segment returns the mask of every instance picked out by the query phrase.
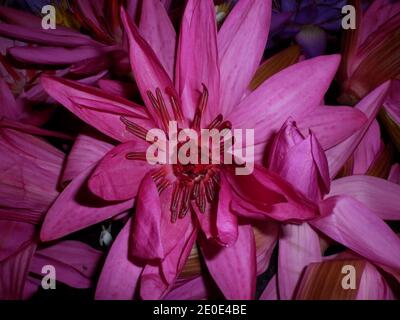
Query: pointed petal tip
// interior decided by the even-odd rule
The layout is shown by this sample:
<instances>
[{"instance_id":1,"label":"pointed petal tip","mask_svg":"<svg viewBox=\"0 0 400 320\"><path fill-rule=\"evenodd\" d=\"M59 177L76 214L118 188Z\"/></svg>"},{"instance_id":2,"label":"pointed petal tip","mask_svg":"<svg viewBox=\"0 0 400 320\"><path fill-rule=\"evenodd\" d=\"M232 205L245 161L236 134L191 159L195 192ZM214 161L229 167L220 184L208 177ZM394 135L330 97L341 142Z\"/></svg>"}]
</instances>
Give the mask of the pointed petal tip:
<instances>
[{"instance_id":1,"label":"pointed petal tip","mask_svg":"<svg viewBox=\"0 0 400 320\"><path fill-rule=\"evenodd\" d=\"M121 5L120 9L121 19L125 29L126 30L133 26L132 25L128 15L124 7Z\"/></svg>"},{"instance_id":2,"label":"pointed petal tip","mask_svg":"<svg viewBox=\"0 0 400 320\"><path fill-rule=\"evenodd\" d=\"M51 232L51 230L44 225L43 225L40 231L39 238L41 242L49 242L57 239Z\"/></svg>"},{"instance_id":3,"label":"pointed petal tip","mask_svg":"<svg viewBox=\"0 0 400 320\"><path fill-rule=\"evenodd\" d=\"M336 70L338 69L341 61L341 54L334 54L330 55L325 55L319 56L313 59L318 59L325 60L325 62L326 64L331 66Z\"/></svg>"}]
</instances>

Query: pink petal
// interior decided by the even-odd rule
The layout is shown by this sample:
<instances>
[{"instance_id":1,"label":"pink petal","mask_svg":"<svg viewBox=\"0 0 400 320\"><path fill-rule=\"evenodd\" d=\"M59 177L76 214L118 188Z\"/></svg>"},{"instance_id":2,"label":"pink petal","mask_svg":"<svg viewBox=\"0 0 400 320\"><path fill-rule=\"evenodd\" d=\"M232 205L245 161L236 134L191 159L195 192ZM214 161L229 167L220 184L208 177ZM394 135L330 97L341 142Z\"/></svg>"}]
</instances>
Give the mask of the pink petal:
<instances>
[{"instance_id":1,"label":"pink petal","mask_svg":"<svg viewBox=\"0 0 400 320\"><path fill-rule=\"evenodd\" d=\"M150 0L143 2L139 29L141 34L151 46L170 78L173 79L174 65L175 61L176 39L176 33L166 10L166 9L159 0Z\"/></svg>"},{"instance_id":2,"label":"pink petal","mask_svg":"<svg viewBox=\"0 0 400 320\"><path fill-rule=\"evenodd\" d=\"M259 300L278 300L277 277L275 274L270 280L267 286L259 298Z\"/></svg>"},{"instance_id":3,"label":"pink petal","mask_svg":"<svg viewBox=\"0 0 400 320\"><path fill-rule=\"evenodd\" d=\"M264 273L268 267L274 250L277 242L280 228L279 224L271 221L252 221L252 224L255 236L255 240L257 245L257 275Z\"/></svg>"},{"instance_id":4,"label":"pink petal","mask_svg":"<svg viewBox=\"0 0 400 320\"><path fill-rule=\"evenodd\" d=\"M133 206L133 200L129 200L121 203L106 202L96 197L88 191L86 183L93 171L94 165L84 171L71 182L63 191L54 203L47 213L41 230L40 237L42 241L50 241L64 236L92 225L110 218L117 214L129 209Z\"/></svg>"},{"instance_id":5,"label":"pink petal","mask_svg":"<svg viewBox=\"0 0 400 320\"><path fill-rule=\"evenodd\" d=\"M99 135L93 134L87 134L83 133L78 135L68 156L64 169L62 178L62 182L65 184L72 180L85 170L96 163L106 155L114 146L108 142L101 139Z\"/></svg>"},{"instance_id":6,"label":"pink petal","mask_svg":"<svg viewBox=\"0 0 400 320\"><path fill-rule=\"evenodd\" d=\"M400 165L398 164L394 164L391 168L390 174L389 175L388 180L394 183L400 184Z\"/></svg>"},{"instance_id":7,"label":"pink petal","mask_svg":"<svg viewBox=\"0 0 400 320\"><path fill-rule=\"evenodd\" d=\"M170 207L173 187L169 187L159 194L157 187L150 173L144 177L140 185L137 201L136 215L133 221L131 243L132 256L146 260L159 260L165 258L178 243L183 240L181 238L185 233L191 222L190 216L179 219L174 223L171 222L171 214Z\"/></svg>"},{"instance_id":8,"label":"pink petal","mask_svg":"<svg viewBox=\"0 0 400 320\"><path fill-rule=\"evenodd\" d=\"M172 2L172 0L160 0L160 2L164 5L166 9L170 9Z\"/></svg>"},{"instance_id":9,"label":"pink petal","mask_svg":"<svg viewBox=\"0 0 400 320\"><path fill-rule=\"evenodd\" d=\"M240 101L261 61L267 40L270 25L271 13L271 0L242 0L236 4L224 22L218 34L218 41L219 61L221 76L221 86L220 107L223 114L228 114L236 104Z\"/></svg>"},{"instance_id":10,"label":"pink petal","mask_svg":"<svg viewBox=\"0 0 400 320\"><path fill-rule=\"evenodd\" d=\"M384 221L379 218L363 204L352 198L343 196L326 199L321 205L321 210L323 218L313 220L310 224L331 238L359 254L372 262L400 269L400 240L396 234L388 227Z\"/></svg>"},{"instance_id":11,"label":"pink petal","mask_svg":"<svg viewBox=\"0 0 400 320\"><path fill-rule=\"evenodd\" d=\"M0 16L2 21L6 21L10 23L14 23L19 25L28 27L32 28L36 27L41 24L41 19L33 14L12 8L4 6L3 5L0 9Z\"/></svg>"},{"instance_id":12,"label":"pink petal","mask_svg":"<svg viewBox=\"0 0 400 320\"><path fill-rule=\"evenodd\" d=\"M174 284L178 275L180 274L188 258L196 240L198 231L197 226L190 224L183 234L179 237L179 241L173 249L159 264L153 265L147 264L141 276L141 283L140 294L142 299L148 300L161 299L167 294Z\"/></svg>"},{"instance_id":13,"label":"pink petal","mask_svg":"<svg viewBox=\"0 0 400 320\"><path fill-rule=\"evenodd\" d=\"M306 223L299 225L288 225L282 226L281 233L279 240L278 273L278 282L280 299L287 300L293 299L295 290L303 271L308 264L315 262L320 262L322 259L318 234Z\"/></svg>"},{"instance_id":14,"label":"pink petal","mask_svg":"<svg viewBox=\"0 0 400 320\"><path fill-rule=\"evenodd\" d=\"M132 70L141 95L150 113L161 129L162 122L154 113L154 108L148 94L149 90L155 97L157 88L161 90L161 92L164 96L165 104L171 118L174 114L169 99L165 96L167 91L174 92L174 88L173 83L151 47L141 36L132 21L126 14L125 10L121 8L121 16L129 41L129 51ZM177 96L175 92L175 97Z\"/></svg>"},{"instance_id":15,"label":"pink petal","mask_svg":"<svg viewBox=\"0 0 400 320\"><path fill-rule=\"evenodd\" d=\"M308 138L304 139L299 132L296 132L297 129L292 121L287 121L277 135L272 145L269 157L269 169L275 172L285 179L298 189L302 191L308 198L314 201L320 200L323 194L329 191L330 181L327 161L324 152L312 132Z\"/></svg>"},{"instance_id":16,"label":"pink petal","mask_svg":"<svg viewBox=\"0 0 400 320\"><path fill-rule=\"evenodd\" d=\"M352 197L362 203L383 220L400 220L400 185L388 181L377 177L359 175L355 175L334 180L332 183L332 187L329 196L336 196L344 195Z\"/></svg>"},{"instance_id":17,"label":"pink petal","mask_svg":"<svg viewBox=\"0 0 400 320\"><path fill-rule=\"evenodd\" d=\"M31 121L36 122L35 116L26 118L21 117L23 122L12 120L4 119L4 118L0 120L0 126L4 128L8 128L13 129L20 132L25 133L36 136L45 137L57 138L71 141L75 138L67 134L56 131L53 131L40 128L35 125L24 123L25 121L29 122ZM42 118L39 116L37 120L41 122L40 117L41 119L47 118L47 114L46 116ZM44 122L48 121L46 119Z\"/></svg>"},{"instance_id":18,"label":"pink petal","mask_svg":"<svg viewBox=\"0 0 400 320\"><path fill-rule=\"evenodd\" d=\"M63 160L64 154L43 140L16 130L0 127L0 168L1 172L0 195L0 200L3 209L13 209L34 211L39 213L47 210L58 194L57 186Z\"/></svg>"},{"instance_id":19,"label":"pink petal","mask_svg":"<svg viewBox=\"0 0 400 320\"><path fill-rule=\"evenodd\" d=\"M68 28L61 25L57 25L57 29L45 30L41 27L41 17L36 16L32 14L19 10L14 9L9 7L2 6L0 9L0 16L1 20L11 24L16 24L16 25L25 27L32 30L39 30L43 32L48 35L56 35L64 38L65 41L72 40L67 37L80 37L80 38L92 41L89 37L82 34L73 29Z\"/></svg>"},{"instance_id":20,"label":"pink petal","mask_svg":"<svg viewBox=\"0 0 400 320\"><path fill-rule=\"evenodd\" d=\"M238 300L247 299L254 299L256 280L256 249L253 231L251 226L247 225L239 226L238 239L232 247L223 247L213 244L209 241L200 245L204 256L207 267L214 280L224 295L226 299L234 299Z\"/></svg>"},{"instance_id":21,"label":"pink petal","mask_svg":"<svg viewBox=\"0 0 400 320\"><path fill-rule=\"evenodd\" d=\"M386 111L393 120L398 124L400 121L400 92L399 94L400 88L400 80L392 80L391 85L391 86L387 99L384 104L384 107Z\"/></svg>"},{"instance_id":22,"label":"pink petal","mask_svg":"<svg viewBox=\"0 0 400 320\"><path fill-rule=\"evenodd\" d=\"M364 112L368 119L368 122L354 134L341 143L326 151L326 153L329 165L330 176L335 177L339 171L357 147L375 118L379 110L383 103L389 88L390 82L386 82L377 88L359 102L355 108Z\"/></svg>"},{"instance_id":23,"label":"pink petal","mask_svg":"<svg viewBox=\"0 0 400 320\"><path fill-rule=\"evenodd\" d=\"M136 16L137 16L138 6L138 0L127 0L126 9L127 7L127 12L131 18L135 20Z\"/></svg>"},{"instance_id":24,"label":"pink petal","mask_svg":"<svg viewBox=\"0 0 400 320\"><path fill-rule=\"evenodd\" d=\"M41 281L30 276L29 275L25 283L23 295L23 300L28 300L32 298L38 291L41 285Z\"/></svg>"},{"instance_id":25,"label":"pink petal","mask_svg":"<svg viewBox=\"0 0 400 320\"><path fill-rule=\"evenodd\" d=\"M90 24L90 26L98 32L103 33L104 27L104 22L100 20L104 18L104 9L106 5L106 1L102 0L98 0L96 4L90 1L82 0L78 0L76 1L78 12L83 16L84 16L87 21L86 23Z\"/></svg>"},{"instance_id":26,"label":"pink petal","mask_svg":"<svg viewBox=\"0 0 400 320\"><path fill-rule=\"evenodd\" d=\"M110 94L122 97L126 99L129 99L134 97L134 89L135 85L132 83L119 81L115 80L106 79L102 79L98 81L98 83L99 87L103 90Z\"/></svg>"},{"instance_id":27,"label":"pink petal","mask_svg":"<svg viewBox=\"0 0 400 320\"><path fill-rule=\"evenodd\" d=\"M185 279L175 285L168 293L164 298L164 300L198 300L207 299L208 295L209 295L208 291L207 280L204 276L199 276L192 279Z\"/></svg>"},{"instance_id":28,"label":"pink petal","mask_svg":"<svg viewBox=\"0 0 400 320\"><path fill-rule=\"evenodd\" d=\"M6 259L20 250L28 244L32 242L35 238L37 231L37 227L31 224L19 221L4 220L4 213L0 211L0 232L1 236L0 249L0 262Z\"/></svg>"},{"instance_id":29,"label":"pink petal","mask_svg":"<svg viewBox=\"0 0 400 320\"><path fill-rule=\"evenodd\" d=\"M158 169L156 165L152 166L145 160L135 160L127 159L127 155L131 152L138 152L138 144L133 141L123 143L109 151L103 158L96 167L88 182L90 190L96 195L103 199L110 201L120 201L134 198L138 192L139 186L146 173L153 169ZM145 153L147 149L141 149L139 150Z\"/></svg>"},{"instance_id":30,"label":"pink petal","mask_svg":"<svg viewBox=\"0 0 400 320\"><path fill-rule=\"evenodd\" d=\"M317 109L336 72L340 59L336 54L332 56L322 56L304 61L291 66L274 75L266 81L253 92L240 102L240 103L227 118L231 121L234 128L250 128L255 130L255 142L257 149L264 151L266 145L274 132L278 130L289 117L300 121L304 116L310 114Z\"/></svg>"},{"instance_id":31,"label":"pink petal","mask_svg":"<svg viewBox=\"0 0 400 320\"><path fill-rule=\"evenodd\" d=\"M8 53L15 59L23 63L31 63L51 65L63 65L76 63L91 58L97 57L107 52L107 48L88 46L80 46L76 48L48 47L34 47L26 46L24 47L15 47L8 50Z\"/></svg>"},{"instance_id":32,"label":"pink petal","mask_svg":"<svg viewBox=\"0 0 400 320\"><path fill-rule=\"evenodd\" d=\"M169 284L165 280L162 275L162 271L160 266L156 265L146 265L144 268L140 278L140 297L144 300L161 300L163 296L168 292Z\"/></svg>"},{"instance_id":33,"label":"pink petal","mask_svg":"<svg viewBox=\"0 0 400 320\"><path fill-rule=\"evenodd\" d=\"M318 211L314 203L309 200L300 192L276 174L261 167L255 166L253 174L244 176L237 176L227 175L229 181L234 192L232 200L232 209L238 214L246 217L264 220L267 217L279 221L300 221L313 218L319 215Z\"/></svg>"},{"instance_id":34,"label":"pink petal","mask_svg":"<svg viewBox=\"0 0 400 320\"><path fill-rule=\"evenodd\" d=\"M125 126L120 118L122 116L131 121L145 128L150 129L154 127L154 123L149 119L143 107L142 107L122 98L105 93L102 90L68 80L46 76L42 76L41 81L42 85L49 95L62 104L77 116L97 129L107 135L119 141L128 141L137 138L127 131Z\"/></svg>"},{"instance_id":35,"label":"pink petal","mask_svg":"<svg viewBox=\"0 0 400 320\"><path fill-rule=\"evenodd\" d=\"M189 223L189 224L184 231L181 236L177 234L180 240L175 247L161 264L162 273L167 282L171 285L173 284L183 269L186 263L188 258L191 253L196 241L198 234L198 228L197 224L193 223Z\"/></svg>"},{"instance_id":36,"label":"pink petal","mask_svg":"<svg viewBox=\"0 0 400 320\"><path fill-rule=\"evenodd\" d=\"M130 231L131 221L129 220L116 238L108 254L99 279L97 285L95 299L102 300L110 299L127 300L133 300L140 275L142 272L143 268L128 259L128 242Z\"/></svg>"},{"instance_id":37,"label":"pink petal","mask_svg":"<svg viewBox=\"0 0 400 320\"><path fill-rule=\"evenodd\" d=\"M12 256L5 260L0 263L0 300L17 300L22 299L25 284L28 274L30 264L31 260L36 248L36 243L30 243L23 248Z\"/></svg>"},{"instance_id":38,"label":"pink petal","mask_svg":"<svg viewBox=\"0 0 400 320\"><path fill-rule=\"evenodd\" d=\"M348 138L358 130L365 124L367 119L363 113L356 109L348 107L333 107L325 106L314 110L311 114L301 118L298 122L298 127L306 137L310 129L314 132L318 140L321 144L324 150L326 150L334 146Z\"/></svg>"},{"instance_id":39,"label":"pink petal","mask_svg":"<svg viewBox=\"0 0 400 320\"><path fill-rule=\"evenodd\" d=\"M356 300L396 300L395 296L382 274L378 271L376 267L367 262L363 271L357 293Z\"/></svg>"},{"instance_id":40,"label":"pink petal","mask_svg":"<svg viewBox=\"0 0 400 320\"><path fill-rule=\"evenodd\" d=\"M232 196L231 194L230 185L222 173L221 178L220 189L218 197L218 208L216 214L216 223L218 238L218 240L222 245L229 246L233 245L237 239L238 235L238 228L237 219L235 215L231 212L230 208L230 204Z\"/></svg>"},{"instance_id":41,"label":"pink petal","mask_svg":"<svg viewBox=\"0 0 400 320\"><path fill-rule=\"evenodd\" d=\"M0 23L0 35L6 37L12 38L26 42L31 42L48 46L73 47L86 45L99 47L103 45L76 31L72 31L72 29L57 28L56 30L44 30L41 26L41 20L39 19L38 23L34 26L22 26L14 24L4 23ZM34 62L34 57L32 57L32 62ZM5 10L2 6L1 11Z\"/></svg>"},{"instance_id":42,"label":"pink petal","mask_svg":"<svg viewBox=\"0 0 400 320\"><path fill-rule=\"evenodd\" d=\"M70 286L76 288L90 288L93 284L93 279L96 274L102 253L92 248L88 245L77 241L64 241L37 251L36 252L31 264L30 271L38 275L42 276L41 270L44 265L53 265L56 269L56 274L57 280Z\"/></svg>"},{"instance_id":43,"label":"pink petal","mask_svg":"<svg viewBox=\"0 0 400 320\"><path fill-rule=\"evenodd\" d=\"M364 137L357 148L354 152L353 169L353 174L365 174L368 170L371 165L378 156L383 149L384 146L381 137L379 125L377 120L374 120L371 125L366 132Z\"/></svg>"},{"instance_id":44,"label":"pink petal","mask_svg":"<svg viewBox=\"0 0 400 320\"><path fill-rule=\"evenodd\" d=\"M120 47L116 46L111 46L101 49L101 54L84 60L79 61L70 66L70 72L75 75L82 76L87 76L97 72L108 71L104 69L112 69L118 73L130 73L130 68L128 56L126 51L122 51Z\"/></svg>"},{"instance_id":45,"label":"pink petal","mask_svg":"<svg viewBox=\"0 0 400 320\"><path fill-rule=\"evenodd\" d=\"M363 44L368 37L374 32L378 30L392 17L396 15L400 12L400 4L394 2L389 0L378 0L371 3L371 4L363 15L363 16L360 28L360 38L358 42L359 44Z\"/></svg>"},{"instance_id":46,"label":"pink petal","mask_svg":"<svg viewBox=\"0 0 400 320\"><path fill-rule=\"evenodd\" d=\"M175 74L175 85L181 97L184 116L191 120L193 119L202 89L202 83L206 86L209 92L208 103L202 119L204 124L208 125L218 114L219 91L220 81L217 42L216 38L217 34L216 27L215 9L212 0L188 0L183 17L178 45L177 58Z\"/></svg>"},{"instance_id":47,"label":"pink petal","mask_svg":"<svg viewBox=\"0 0 400 320\"><path fill-rule=\"evenodd\" d=\"M205 212L201 212L197 205L192 205L191 208L196 217L202 232L207 239L211 239L212 238L217 240L218 236L217 232L216 225L217 212L215 206L207 203L206 205Z\"/></svg>"},{"instance_id":48,"label":"pink petal","mask_svg":"<svg viewBox=\"0 0 400 320\"><path fill-rule=\"evenodd\" d=\"M26 89L26 91L22 92L19 97L19 99L21 99L34 102L43 102L54 103L54 101L47 93L43 87L41 83L41 81L39 81L31 87ZM63 77L67 75L70 71L70 68L65 68L67 69L57 70L55 73L56 76ZM40 116L40 118L38 118L44 122L39 122L40 125L46 122L49 119L42 120ZM43 111L39 113L43 118ZM51 112L51 108L49 112L50 114Z\"/></svg>"}]
</instances>

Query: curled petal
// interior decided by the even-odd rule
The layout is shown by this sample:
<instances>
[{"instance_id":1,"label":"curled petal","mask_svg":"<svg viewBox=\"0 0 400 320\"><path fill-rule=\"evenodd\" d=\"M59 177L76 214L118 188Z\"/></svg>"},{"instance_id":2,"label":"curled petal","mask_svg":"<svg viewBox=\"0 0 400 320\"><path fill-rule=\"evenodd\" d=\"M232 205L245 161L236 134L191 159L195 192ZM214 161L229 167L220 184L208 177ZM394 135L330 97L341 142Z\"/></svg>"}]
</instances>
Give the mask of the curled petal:
<instances>
[{"instance_id":1,"label":"curled petal","mask_svg":"<svg viewBox=\"0 0 400 320\"><path fill-rule=\"evenodd\" d=\"M136 214L133 222L131 240L131 252L134 257L148 261L158 262L163 259L182 241L182 237L191 223L191 218L188 216L171 223L171 216L172 186L170 186L159 194L159 192L150 172L144 178L141 184L137 198L137 203Z\"/></svg>"},{"instance_id":2,"label":"curled petal","mask_svg":"<svg viewBox=\"0 0 400 320\"><path fill-rule=\"evenodd\" d=\"M247 217L258 219L264 219L267 217L279 221L298 221L310 219L319 215L318 210L313 202L312 202L299 191L276 174L261 167L256 166L252 175L239 176L227 175L228 180L233 190L232 205L233 210L238 214Z\"/></svg>"},{"instance_id":3,"label":"curled petal","mask_svg":"<svg viewBox=\"0 0 400 320\"><path fill-rule=\"evenodd\" d=\"M76 139L68 156L63 173L62 180L63 184L65 184L72 180L89 167L96 163L105 156L105 154L113 148L113 145L105 141L99 137L98 139L95 134L88 134L82 133L77 136Z\"/></svg>"},{"instance_id":4,"label":"curled petal","mask_svg":"<svg viewBox=\"0 0 400 320\"><path fill-rule=\"evenodd\" d=\"M133 141L128 141L110 150L100 161L96 167L88 182L90 190L96 195L103 199L110 201L121 201L131 199L135 197L138 191L140 183L146 174L152 169L156 169L147 162L146 158L137 160L127 158L130 153L139 153L145 154L146 150L141 150L137 152L138 148L138 144Z\"/></svg>"},{"instance_id":5,"label":"curled petal","mask_svg":"<svg viewBox=\"0 0 400 320\"><path fill-rule=\"evenodd\" d=\"M229 184L225 177L221 174L221 182L219 194L218 199L218 206L216 223L217 225L218 241L227 246L234 244L237 238L238 234L238 230L237 219L235 215L231 212L230 207L230 202L232 197Z\"/></svg>"},{"instance_id":6,"label":"curled petal","mask_svg":"<svg viewBox=\"0 0 400 320\"><path fill-rule=\"evenodd\" d=\"M143 299L161 299L166 295L173 286L178 276L182 270L187 260L197 237L198 229L197 225L189 224L184 233L180 237L178 242L169 254L161 261L155 264L147 264L141 276L141 281L140 294Z\"/></svg>"}]
</instances>

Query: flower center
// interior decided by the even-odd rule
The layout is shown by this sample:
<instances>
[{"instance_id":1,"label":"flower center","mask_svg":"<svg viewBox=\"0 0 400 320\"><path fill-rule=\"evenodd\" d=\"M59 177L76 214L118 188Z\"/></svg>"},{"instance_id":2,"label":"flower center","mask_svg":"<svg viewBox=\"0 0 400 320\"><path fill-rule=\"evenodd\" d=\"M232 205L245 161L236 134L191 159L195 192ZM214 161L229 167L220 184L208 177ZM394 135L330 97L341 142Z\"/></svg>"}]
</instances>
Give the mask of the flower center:
<instances>
[{"instance_id":1,"label":"flower center","mask_svg":"<svg viewBox=\"0 0 400 320\"><path fill-rule=\"evenodd\" d=\"M172 197L170 206L171 218L172 223L185 217L191 208L194 209L198 208L199 212L204 213L206 210L207 204L211 204L218 195L220 183L220 164L212 161L214 156L213 151L216 141L219 146L219 154L224 151L224 136L220 133L224 129L231 129L232 125L229 121L224 121L222 115L219 115L205 128L211 130L216 128L214 140L211 133L209 147L205 148L200 144L201 138L197 141L198 149L198 158L196 163L183 163L177 156L177 163L162 167L152 173L152 177L158 189L159 194L169 187L172 187ZM154 95L150 90L146 93L155 111L155 114L162 128L167 132L167 128L169 123L172 119L176 120L178 124L183 122L183 114L179 99L172 94L172 90L165 90L170 99L170 107L169 111L161 90L157 88ZM201 125L201 121L208 102L208 91L205 85L203 85L203 91L200 97L190 128L200 133ZM134 135L146 141L148 130L130 121L121 116L121 120L125 125L127 130ZM146 160L146 154L143 152L131 152L126 155L126 159L137 160ZM208 157L209 161L205 165L201 160L201 154L208 153ZM179 150L183 143L179 143L176 150ZM182 129L178 128L178 132Z\"/></svg>"},{"instance_id":2,"label":"flower center","mask_svg":"<svg viewBox=\"0 0 400 320\"><path fill-rule=\"evenodd\" d=\"M184 218L189 210L191 201L193 206L195 204L201 213L205 213L207 203L211 203L217 196L219 187L219 170L217 166L213 165L194 165L190 164L186 165L178 164L173 166L174 174L177 178L173 184L173 188L172 199L170 208L171 212L171 221L174 222L179 218Z\"/></svg>"}]
</instances>

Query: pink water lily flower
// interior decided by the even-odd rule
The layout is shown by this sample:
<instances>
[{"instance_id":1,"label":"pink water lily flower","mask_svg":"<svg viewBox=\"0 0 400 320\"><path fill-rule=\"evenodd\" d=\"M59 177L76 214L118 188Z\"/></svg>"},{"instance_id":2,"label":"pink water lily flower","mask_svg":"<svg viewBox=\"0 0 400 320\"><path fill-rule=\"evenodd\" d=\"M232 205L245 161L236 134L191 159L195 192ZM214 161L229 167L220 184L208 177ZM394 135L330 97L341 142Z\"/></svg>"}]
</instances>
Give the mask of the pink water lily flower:
<instances>
[{"instance_id":1,"label":"pink water lily flower","mask_svg":"<svg viewBox=\"0 0 400 320\"><path fill-rule=\"evenodd\" d=\"M308 139L303 137L293 122L286 123L275 139L271 153L268 167L278 173L296 186L320 206L321 216L299 225L289 224L282 225L279 240L278 273L265 290L263 298L291 299L295 297L301 275L307 265L323 261L319 234L323 234L350 249L374 264L395 274L400 270L400 239L383 220L400 220L400 211L399 186L386 180L369 176L355 175L333 180L339 169L356 149L370 128L384 100L390 84L386 82L363 99L356 107L368 115L369 120L359 131L334 148L327 151L328 160L312 133Z\"/></svg>"},{"instance_id":2,"label":"pink water lily flower","mask_svg":"<svg viewBox=\"0 0 400 320\"><path fill-rule=\"evenodd\" d=\"M290 115L297 117L305 134L312 127L325 149L333 147L359 129L366 120L362 112L346 107L331 108L320 104L339 64L339 56L318 57L290 67L270 78L252 93L247 88L262 58L270 23L271 1L243 0L238 2L217 34L213 1L190 0L187 4L175 53L175 33L164 7L156 0L147 2L156 14L158 19L148 19L150 34L144 39L127 14L122 10L122 18L129 41L132 71L145 104L144 107L97 89L62 79L43 77L42 84L50 95L82 119L121 144L109 151L100 162L95 160L82 174L74 178L57 200L46 216L41 233L42 240L51 240L118 214L116 206L125 207L136 197L136 214L120 233L109 254L97 288L97 298L132 298L140 278L140 294L142 298L158 298L166 295L181 271L196 240L200 245L209 271L226 298L253 298L255 288L255 244L253 231L246 220L238 219L237 214L245 218L252 217L253 208L265 219L300 221L319 215L318 207L279 176L270 172L261 166L265 149L273 134ZM255 168L252 175L236 176L230 165L189 166L183 165L151 165L146 161L145 152L149 145L144 138L151 128L166 129L166 124L174 119L181 128L251 128L255 130ZM86 187L104 202L96 208L95 201L84 209L78 196L80 188ZM236 212L229 208L233 198L240 207ZM235 268L235 272L229 273L220 270Z\"/></svg>"}]
</instances>

